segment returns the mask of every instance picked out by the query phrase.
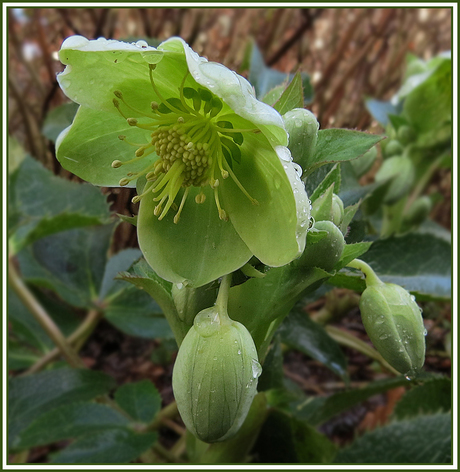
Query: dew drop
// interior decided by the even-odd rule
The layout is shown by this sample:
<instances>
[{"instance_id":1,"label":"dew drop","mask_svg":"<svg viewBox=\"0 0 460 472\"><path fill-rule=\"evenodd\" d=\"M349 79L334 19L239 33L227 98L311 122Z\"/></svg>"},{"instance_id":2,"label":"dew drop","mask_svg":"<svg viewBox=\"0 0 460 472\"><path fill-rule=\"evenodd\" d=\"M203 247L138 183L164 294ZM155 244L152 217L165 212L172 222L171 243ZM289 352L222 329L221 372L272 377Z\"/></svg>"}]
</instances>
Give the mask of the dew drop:
<instances>
[{"instance_id":1,"label":"dew drop","mask_svg":"<svg viewBox=\"0 0 460 472\"><path fill-rule=\"evenodd\" d=\"M241 351L242 350L238 349L237 354L240 355L241 355Z\"/></svg>"},{"instance_id":2,"label":"dew drop","mask_svg":"<svg viewBox=\"0 0 460 472\"><path fill-rule=\"evenodd\" d=\"M423 335L426 336L427 336L427 332L428 333L426 328L425 330L424 328Z\"/></svg>"},{"instance_id":3,"label":"dew drop","mask_svg":"<svg viewBox=\"0 0 460 472\"><path fill-rule=\"evenodd\" d=\"M379 336L380 341L381 340L384 340L388 338L389 336L387 334L383 334Z\"/></svg>"},{"instance_id":4,"label":"dew drop","mask_svg":"<svg viewBox=\"0 0 460 472\"><path fill-rule=\"evenodd\" d=\"M256 359L252 359L252 374L254 379L258 378L261 374L262 372L262 368L260 364Z\"/></svg>"},{"instance_id":5,"label":"dew drop","mask_svg":"<svg viewBox=\"0 0 460 472\"><path fill-rule=\"evenodd\" d=\"M407 375L405 375L406 380L411 381L411 377L410 377Z\"/></svg>"},{"instance_id":6,"label":"dew drop","mask_svg":"<svg viewBox=\"0 0 460 472\"><path fill-rule=\"evenodd\" d=\"M136 47L141 48L146 48L148 47L148 43L147 42L143 40L140 40L135 43L135 45Z\"/></svg>"}]
</instances>

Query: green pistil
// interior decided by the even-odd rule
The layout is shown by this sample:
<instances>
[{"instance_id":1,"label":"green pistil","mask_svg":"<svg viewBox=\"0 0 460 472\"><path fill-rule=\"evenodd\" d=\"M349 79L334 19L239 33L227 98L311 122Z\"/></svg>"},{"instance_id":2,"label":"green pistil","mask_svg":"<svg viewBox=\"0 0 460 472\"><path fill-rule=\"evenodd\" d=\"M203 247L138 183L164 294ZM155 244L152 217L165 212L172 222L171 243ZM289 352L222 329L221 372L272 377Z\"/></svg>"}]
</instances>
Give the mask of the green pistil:
<instances>
[{"instance_id":1,"label":"green pistil","mask_svg":"<svg viewBox=\"0 0 460 472\"><path fill-rule=\"evenodd\" d=\"M173 223L178 223L191 187L203 187L210 184L214 191L214 200L221 220L228 220L228 213L221 207L218 190L220 177L224 179L230 177L253 204L258 204L256 200L249 195L232 170L232 163L226 160L239 162L241 155L239 147L244 141L243 133L259 131L255 129L234 129L230 122L217 120L223 106L221 100L206 89L194 89L184 87L188 74L184 78L179 88L179 98L165 99L159 91L153 77L154 66L149 68L149 76L152 88L159 102L151 102L152 114L144 113L128 104L120 91L114 91L113 104L129 125L151 131L150 142L143 144L128 143L125 136L118 137L123 141L136 147L135 158L124 162L114 160L111 167L116 168L139 161L153 152L160 158L137 173L130 172L118 183L123 186L143 175L146 175L147 182L143 192L133 198L133 203L137 203L143 198L152 198L157 203L153 213L160 220L164 218L171 207L177 210ZM128 109L143 117L149 117L150 123L139 123L138 119L127 116L121 109L120 101ZM206 198L202 190L195 198L196 204L203 204ZM174 202L181 188L185 189L178 207Z\"/></svg>"}]
</instances>

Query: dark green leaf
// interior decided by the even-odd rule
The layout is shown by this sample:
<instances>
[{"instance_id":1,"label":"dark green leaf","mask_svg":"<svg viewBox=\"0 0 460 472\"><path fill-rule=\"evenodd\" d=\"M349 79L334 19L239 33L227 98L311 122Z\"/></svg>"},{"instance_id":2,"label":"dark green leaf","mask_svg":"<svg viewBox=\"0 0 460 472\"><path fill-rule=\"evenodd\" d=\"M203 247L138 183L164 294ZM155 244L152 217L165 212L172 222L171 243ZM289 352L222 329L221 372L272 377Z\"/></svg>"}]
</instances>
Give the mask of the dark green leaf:
<instances>
[{"instance_id":1,"label":"dark green leaf","mask_svg":"<svg viewBox=\"0 0 460 472\"><path fill-rule=\"evenodd\" d=\"M90 434L83 438L79 439L53 457L52 463L71 464L119 464L128 463L136 459L143 453L150 448L157 438L156 433L152 433L138 434L130 430L117 428L99 433Z\"/></svg>"},{"instance_id":2,"label":"dark green leaf","mask_svg":"<svg viewBox=\"0 0 460 472\"><path fill-rule=\"evenodd\" d=\"M451 463L451 418L450 413L418 417L411 420L396 422L368 433L356 440L351 446L340 451L335 458L335 463L370 464L374 463L393 464L413 464L417 463L424 464Z\"/></svg>"},{"instance_id":3,"label":"dark green leaf","mask_svg":"<svg viewBox=\"0 0 460 472\"><path fill-rule=\"evenodd\" d=\"M451 295L451 247L450 242L446 237L424 232L414 232L400 236L396 236L374 242L371 247L361 258L366 261L383 281L397 284L402 286L407 290L416 295L419 300L442 299L449 299ZM364 290L364 282L360 273L344 269L328 280L330 284L358 291Z\"/></svg>"},{"instance_id":4,"label":"dark green leaf","mask_svg":"<svg viewBox=\"0 0 460 472\"><path fill-rule=\"evenodd\" d=\"M304 104L303 94L302 79L300 72L297 72L292 80L277 102L274 104L274 108L282 115L295 108L303 108Z\"/></svg>"},{"instance_id":5,"label":"dark green leaf","mask_svg":"<svg viewBox=\"0 0 460 472\"><path fill-rule=\"evenodd\" d=\"M147 424L151 422L161 407L161 398L157 390L151 381L147 379L136 383L130 383L122 386L115 392L115 399L119 406L124 410L135 420Z\"/></svg>"},{"instance_id":6,"label":"dark green leaf","mask_svg":"<svg viewBox=\"0 0 460 472\"><path fill-rule=\"evenodd\" d=\"M110 293L113 297L113 294L121 291L129 287L124 281L116 280L117 275L121 272L128 270L133 263L142 257L142 253L139 249L129 248L119 252L110 258L106 265L104 274L101 285L99 297L102 302Z\"/></svg>"},{"instance_id":7,"label":"dark green leaf","mask_svg":"<svg viewBox=\"0 0 460 472\"><path fill-rule=\"evenodd\" d=\"M258 457L259 462L266 463L330 463L335 455L336 448L328 439L306 423L298 420L285 412L273 408L264 424L255 447Z\"/></svg>"},{"instance_id":8,"label":"dark green leaf","mask_svg":"<svg viewBox=\"0 0 460 472\"><path fill-rule=\"evenodd\" d=\"M102 373L88 370L81 370L65 368L22 377L15 378L10 381L8 404L9 408L8 425L8 441L13 444L17 436L37 418L51 409L73 402L86 401L108 392L114 385L113 379L107 375Z\"/></svg>"},{"instance_id":9,"label":"dark green leaf","mask_svg":"<svg viewBox=\"0 0 460 472\"><path fill-rule=\"evenodd\" d=\"M338 345L325 331L323 327L311 320L307 313L293 310L285 320L279 329L279 333L282 341L292 347L300 351L321 362L342 378L347 379L347 364L345 356Z\"/></svg>"},{"instance_id":10,"label":"dark green leaf","mask_svg":"<svg viewBox=\"0 0 460 472\"><path fill-rule=\"evenodd\" d=\"M341 180L341 174L340 167L337 163L328 173L321 183L318 185L310 197L311 202L313 202L324 193L325 193L330 186L334 183L334 193L338 194L340 190Z\"/></svg>"},{"instance_id":11,"label":"dark green leaf","mask_svg":"<svg viewBox=\"0 0 460 472\"><path fill-rule=\"evenodd\" d=\"M310 168L304 170L308 175L316 168L328 163L346 161L357 158L362 155L376 144L383 139L383 137L353 130L339 129L327 129L318 131L318 138L315 150L315 154L312 159L312 163Z\"/></svg>"},{"instance_id":12,"label":"dark green leaf","mask_svg":"<svg viewBox=\"0 0 460 472\"><path fill-rule=\"evenodd\" d=\"M44 122L42 130L43 135L50 140L55 143L59 134L66 128L71 125L79 106L77 103L71 102L58 106L48 113Z\"/></svg>"},{"instance_id":13,"label":"dark green leaf","mask_svg":"<svg viewBox=\"0 0 460 472\"><path fill-rule=\"evenodd\" d=\"M271 389L279 389L283 387L283 358L279 338L277 337L267 355L263 364L263 369L258 381L258 391L265 391Z\"/></svg>"},{"instance_id":14,"label":"dark green leaf","mask_svg":"<svg viewBox=\"0 0 460 472\"><path fill-rule=\"evenodd\" d=\"M292 413L300 419L308 421L312 425L317 426L323 423L329 419L361 402L362 402L375 395L397 387L409 385L409 381L403 376L393 378L375 381L365 387L358 389L336 393L326 397L309 398L304 401L292 406ZM417 381L421 381L432 378L429 374L419 374Z\"/></svg>"},{"instance_id":15,"label":"dark green leaf","mask_svg":"<svg viewBox=\"0 0 460 472\"><path fill-rule=\"evenodd\" d=\"M419 294L421 299L425 297L432 298L451 298L451 243L445 238L418 232L397 237L393 237L375 242L366 254L362 257L373 269L383 281L399 284L412 293Z\"/></svg>"},{"instance_id":16,"label":"dark green leaf","mask_svg":"<svg viewBox=\"0 0 460 472\"><path fill-rule=\"evenodd\" d=\"M128 424L128 420L115 410L105 405L94 403L70 403L72 404L63 405L39 416L25 431L20 434L18 447L24 449L49 444L66 439L74 439L98 431L104 430L115 427L123 427Z\"/></svg>"},{"instance_id":17,"label":"dark green leaf","mask_svg":"<svg viewBox=\"0 0 460 472\"><path fill-rule=\"evenodd\" d=\"M18 228L11 242L12 248L16 252L23 247L38 239L60 231L107 222L110 215L106 197L102 195L99 189L89 184L81 184L57 177L35 160L27 156L12 181L11 196L15 206L14 210L21 214L21 224Z\"/></svg>"},{"instance_id":18,"label":"dark green leaf","mask_svg":"<svg viewBox=\"0 0 460 472\"><path fill-rule=\"evenodd\" d=\"M416 386L407 392L397 404L394 411L394 416L398 420L423 414L430 414L442 412L447 412L451 410L451 390L452 386L450 378L435 378L422 385Z\"/></svg>"},{"instance_id":19,"label":"dark green leaf","mask_svg":"<svg viewBox=\"0 0 460 472\"><path fill-rule=\"evenodd\" d=\"M36 241L32 246L25 249L18 254L22 274L27 281L52 289L66 302L77 307L90 307L97 298L101 285L106 259L114 224L77 229L61 232Z\"/></svg>"},{"instance_id":20,"label":"dark green leaf","mask_svg":"<svg viewBox=\"0 0 460 472\"><path fill-rule=\"evenodd\" d=\"M135 287L128 285L126 288L108 301L105 307L105 318L113 325L126 334L132 336L150 339L169 338L173 337L171 329L162 314L162 310L149 294Z\"/></svg>"}]
</instances>

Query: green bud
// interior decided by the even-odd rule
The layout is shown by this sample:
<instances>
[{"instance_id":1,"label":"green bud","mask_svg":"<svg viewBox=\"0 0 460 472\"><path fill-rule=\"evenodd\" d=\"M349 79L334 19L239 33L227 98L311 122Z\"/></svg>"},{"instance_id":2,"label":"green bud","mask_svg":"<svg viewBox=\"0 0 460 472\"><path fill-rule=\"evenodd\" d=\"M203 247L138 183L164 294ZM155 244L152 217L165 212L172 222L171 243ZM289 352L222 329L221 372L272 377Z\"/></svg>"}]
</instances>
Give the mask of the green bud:
<instances>
[{"instance_id":1,"label":"green bud","mask_svg":"<svg viewBox=\"0 0 460 472\"><path fill-rule=\"evenodd\" d=\"M404 150L403 146L401 144L398 140L394 139L392 139L386 145L383 150L384 154L385 157L388 158L393 156L402 154Z\"/></svg>"},{"instance_id":2,"label":"green bud","mask_svg":"<svg viewBox=\"0 0 460 472\"><path fill-rule=\"evenodd\" d=\"M370 339L383 358L395 369L409 377L414 375L423 367L425 355L425 330L420 310L413 296L399 285L385 283L381 282L369 284L362 294L360 301L360 308L363 324Z\"/></svg>"},{"instance_id":3,"label":"green bud","mask_svg":"<svg viewBox=\"0 0 460 472\"><path fill-rule=\"evenodd\" d=\"M344 215L344 207L343 203L341 199L338 195L334 194L333 194L332 198L331 217L331 221L338 227L342 223Z\"/></svg>"},{"instance_id":4,"label":"green bud","mask_svg":"<svg viewBox=\"0 0 460 472\"><path fill-rule=\"evenodd\" d=\"M391 205L406 195L411 189L415 176L415 170L411 159L406 156L393 156L383 162L382 166L376 174L375 179L377 182L389 179L392 179L384 198L384 203Z\"/></svg>"},{"instance_id":5,"label":"green bud","mask_svg":"<svg viewBox=\"0 0 460 472\"><path fill-rule=\"evenodd\" d=\"M318 136L319 124L314 114L308 110L301 108L296 108L283 115L284 124L289 135L289 146L293 160L305 169L309 166L314 155Z\"/></svg>"},{"instance_id":6,"label":"green bud","mask_svg":"<svg viewBox=\"0 0 460 472\"><path fill-rule=\"evenodd\" d=\"M356 159L349 161L353 168L357 176L360 177L368 172L371 168L375 161L378 153L376 145L369 150L361 156Z\"/></svg>"},{"instance_id":7,"label":"green bud","mask_svg":"<svg viewBox=\"0 0 460 472\"><path fill-rule=\"evenodd\" d=\"M397 132L397 137L400 143L404 146L405 146L415 141L416 137L417 137L416 132L413 127L406 125L402 125L404 126L400 126Z\"/></svg>"},{"instance_id":8,"label":"green bud","mask_svg":"<svg viewBox=\"0 0 460 472\"><path fill-rule=\"evenodd\" d=\"M416 227L423 223L428 216L431 210L432 206L432 202L429 196L422 196L415 200L412 205L406 213L403 218L403 223L409 227Z\"/></svg>"},{"instance_id":9,"label":"green bud","mask_svg":"<svg viewBox=\"0 0 460 472\"><path fill-rule=\"evenodd\" d=\"M244 325L230 319L226 313L219 313L219 307L215 306L201 311L195 318L194 323L181 344L174 367L172 380L174 394L180 414L187 428L199 439L206 442L214 442L226 440L236 434L246 417L257 389L257 380L261 372L261 367L257 359L257 353L253 339Z\"/></svg>"},{"instance_id":10,"label":"green bud","mask_svg":"<svg viewBox=\"0 0 460 472\"><path fill-rule=\"evenodd\" d=\"M337 226L339 226L343 220L344 212L344 206L342 200L335 194L333 192L334 185L332 185L312 203L311 216L317 221L332 221Z\"/></svg>"},{"instance_id":11,"label":"green bud","mask_svg":"<svg viewBox=\"0 0 460 472\"><path fill-rule=\"evenodd\" d=\"M308 244L298 262L299 265L305 267L318 267L328 272L332 271L335 266L340 259L345 245L345 241L342 232L330 221L316 221L313 227L315 230L325 231L329 234L313 244Z\"/></svg>"}]
</instances>

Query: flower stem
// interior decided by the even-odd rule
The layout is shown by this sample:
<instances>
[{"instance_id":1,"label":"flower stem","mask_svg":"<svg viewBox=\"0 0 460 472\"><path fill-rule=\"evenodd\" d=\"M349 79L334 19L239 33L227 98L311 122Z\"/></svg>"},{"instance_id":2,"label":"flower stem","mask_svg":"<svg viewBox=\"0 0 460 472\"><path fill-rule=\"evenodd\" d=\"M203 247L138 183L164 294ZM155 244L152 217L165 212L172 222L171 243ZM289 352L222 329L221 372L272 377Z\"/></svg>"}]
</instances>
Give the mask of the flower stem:
<instances>
[{"instance_id":1,"label":"flower stem","mask_svg":"<svg viewBox=\"0 0 460 472\"><path fill-rule=\"evenodd\" d=\"M354 259L354 260L348 263L347 266L353 268L360 270L364 274L366 281L366 286L384 284L378 277L373 270L368 264L363 261L358 259Z\"/></svg>"},{"instance_id":2,"label":"flower stem","mask_svg":"<svg viewBox=\"0 0 460 472\"><path fill-rule=\"evenodd\" d=\"M216 306L217 306L219 310L219 314L227 313L228 298L232 277L231 273L222 277L217 298L216 302Z\"/></svg>"},{"instance_id":3,"label":"flower stem","mask_svg":"<svg viewBox=\"0 0 460 472\"><path fill-rule=\"evenodd\" d=\"M8 266L8 281L11 287L25 306L39 323L53 342L62 353L68 363L75 368L84 368L85 366L83 362L78 355L70 345L58 327L22 280L14 266L13 262L10 258Z\"/></svg>"},{"instance_id":4,"label":"flower stem","mask_svg":"<svg viewBox=\"0 0 460 472\"><path fill-rule=\"evenodd\" d=\"M74 345L74 348L77 352L98 323L99 319L103 316L103 312L96 310L90 310L84 321L77 328L66 340L69 345ZM45 366L59 357L61 353L61 349L55 348L43 356L34 364L28 369L20 375L23 376L38 372L44 368Z\"/></svg>"}]
</instances>

